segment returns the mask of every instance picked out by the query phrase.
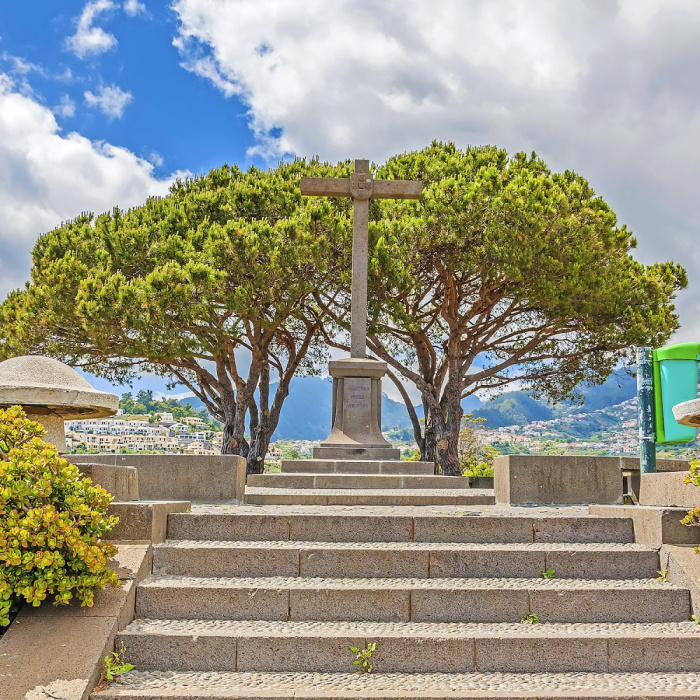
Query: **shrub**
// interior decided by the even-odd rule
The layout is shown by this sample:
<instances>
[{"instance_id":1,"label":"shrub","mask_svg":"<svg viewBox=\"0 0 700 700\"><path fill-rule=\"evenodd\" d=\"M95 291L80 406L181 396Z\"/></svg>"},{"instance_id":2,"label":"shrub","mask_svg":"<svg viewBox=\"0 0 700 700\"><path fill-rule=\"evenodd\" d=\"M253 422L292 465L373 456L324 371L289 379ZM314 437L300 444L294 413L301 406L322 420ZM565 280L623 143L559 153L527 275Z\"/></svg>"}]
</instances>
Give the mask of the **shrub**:
<instances>
[{"instance_id":1,"label":"shrub","mask_svg":"<svg viewBox=\"0 0 700 700\"><path fill-rule=\"evenodd\" d=\"M461 476L484 477L493 477L492 465L497 452L491 445L485 444L477 431L485 424L485 418L474 418L471 413L467 413L462 418L458 449L460 465Z\"/></svg>"},{"instance_id":2,"label":"shrub","mask_svg":"<svg viewBox=\"0 0 700 700\"><path fill-rule=\"evenodd\" d=\"M471 477L493 477L494 475L493 467L485 462L480 462L480 463L473 465L462 472L462 476Z\"/></svg>"},{"instance_id":3,"label":"shrub","mask_svg":"<svg viewBox=\"0 0 700 700\"><path fill-rule=\"evenodd\" d=\"M700 486L700 459L692 461L689 472L684 481L687 484L691 484L696 486ZM695 508L690 510L685 518L681 522L684 524L691 526L700 526L700 508ZM700 547L696 547L695 551L700 554Z\"/></svg>"},{"instance_id":4,"label":"shrub","mask_svg":"<svg viewBox=\"0 0 700 700\"><path fill-rule=\"evenodd\" d=\"M116 554L116 547L101 540L119 520L104 514L113 496L83 476L78 469L60 456L55 447L40 439L45 433L43 426L27 419L20 406L5 410L0 410L0 626L9 624L11 612L22 598L35 607L52 594L55 604L66 604L75 596L84 607L92 605L95 591L106 586L119 586L117 574L108 567L108 559Z\"/></svg>"}]
</instances>

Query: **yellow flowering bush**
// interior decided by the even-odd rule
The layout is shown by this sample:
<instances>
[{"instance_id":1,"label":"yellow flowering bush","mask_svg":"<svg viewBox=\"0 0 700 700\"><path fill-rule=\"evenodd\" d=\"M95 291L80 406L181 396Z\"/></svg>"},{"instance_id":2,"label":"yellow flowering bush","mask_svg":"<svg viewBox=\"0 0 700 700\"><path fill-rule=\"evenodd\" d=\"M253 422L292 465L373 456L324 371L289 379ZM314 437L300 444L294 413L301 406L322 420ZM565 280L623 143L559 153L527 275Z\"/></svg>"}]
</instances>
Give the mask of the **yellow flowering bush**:
<instances>
[{"instance_id":1,"label":"yellow flowering bush","mask_svg":"<svg viewBox=\"0 0 700 700\"><path fill-rule=\"evenodd\" d=\"M692 461L688 475L685 477L684 482L691 485L700 486L700 459ZM700 508L695 508L690 510L686 516L681 522L684 524L692 526L696 526L700 525ZM694 550L700 554L700 546Z\"/></svg>"},{"instance_id":2,"label":"yellow flowering bush","mask_svg":"<svg viewBox=\"0 0 700 700\"><path fill-rule=\"evenodd\" d=\"M119 584L116 573L108 567L108 560L116 554L116 548L102 539L114 526L119 519L105 514L113 496L83 476L76 467L61 457L55 447L41 440L46 431L41 425L28 419L19 406L0 411L0 626L8 626L12 609L21 598L36 607L49 596L53 596L54 604L66 604L75 596L83 606L92 606L95 590Z\"/></svg>"}]
</instances>

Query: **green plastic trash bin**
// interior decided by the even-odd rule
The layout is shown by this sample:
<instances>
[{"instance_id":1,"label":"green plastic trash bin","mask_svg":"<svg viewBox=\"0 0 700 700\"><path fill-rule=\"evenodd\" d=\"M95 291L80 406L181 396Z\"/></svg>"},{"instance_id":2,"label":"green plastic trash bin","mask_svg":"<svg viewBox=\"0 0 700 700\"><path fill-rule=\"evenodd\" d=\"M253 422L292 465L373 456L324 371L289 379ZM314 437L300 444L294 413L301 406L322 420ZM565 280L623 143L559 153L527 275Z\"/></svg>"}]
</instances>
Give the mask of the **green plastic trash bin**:
<instances>
[{"instance_id":1,"label":"green plastic trash bin","mask_svg":"<svg viewBox=\"0 0 700 700\"><path fill-rule=\"evenodd\" d=\"M698 378L698 361L700 357L700 343L683 343L653 350L653 374L655 413L656 442L660 444L685 443L693 441L696 436L696 429L678 424L672 413L673 406L679 403L697 398Z\"/></svg>"}]
</instances>

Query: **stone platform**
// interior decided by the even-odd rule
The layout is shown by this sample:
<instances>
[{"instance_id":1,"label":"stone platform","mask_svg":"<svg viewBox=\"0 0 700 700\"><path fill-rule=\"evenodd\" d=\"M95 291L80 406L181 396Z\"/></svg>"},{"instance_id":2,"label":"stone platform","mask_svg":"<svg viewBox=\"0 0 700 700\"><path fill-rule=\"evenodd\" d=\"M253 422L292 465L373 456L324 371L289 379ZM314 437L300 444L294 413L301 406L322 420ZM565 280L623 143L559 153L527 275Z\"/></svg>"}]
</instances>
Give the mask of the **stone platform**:
<instances>
[{"instance_id":1,"label":"stone platform","mask_svg":"<svg viewBox=\"0 0 700 700\"><path fill-rule=\"evenodd\" d=\"M321 505L426 505L444 504L485 505L494 503L493 491L485 489L470 489L468 477L435 476L433 463L392 460L313 459L309 460L282 460L281 472L248 476L246 488L246 503L261 505L288 504Z\"/></svg>"}]
</instances>

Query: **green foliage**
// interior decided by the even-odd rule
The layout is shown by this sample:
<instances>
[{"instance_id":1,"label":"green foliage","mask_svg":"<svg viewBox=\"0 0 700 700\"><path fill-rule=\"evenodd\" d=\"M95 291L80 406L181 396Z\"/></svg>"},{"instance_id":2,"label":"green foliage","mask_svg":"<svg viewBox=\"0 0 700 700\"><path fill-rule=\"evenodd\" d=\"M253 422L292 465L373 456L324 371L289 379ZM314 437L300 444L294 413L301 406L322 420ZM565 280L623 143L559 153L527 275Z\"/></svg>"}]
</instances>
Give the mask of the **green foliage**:
<instances>
[{"instance_id":1,"label":"green foliage","mask_svg":"<svg viewBox=\"0 0 700 700\"><path fill-rule=\"evenodd\" d=\"M197 417L203 419L205 427L214 430L221 430L221 422L212 420L207 411L203 409L198 411L188 403L184 405L173 398L158 400L153 398L153 390L138 390L135 400L131 392L122 393L119 403L119 408L123 410L126 415L138 415L145 414L152 415L166 413L171 413L175 420L186 417Z\"/></svg>"},{"instance_id":2,"label":"green foliage","mask_svg":"<svg viewBox=\"0 0 700 700\"><path fill-rule=\"evenodd\" d=\"M189 387L224 426L224 451L239 452L244 448L245 413L250 419L249 469L259 470L294 373L313 372L325 355L325 334L333 344L342 344L338 329L347 329L349 306L350 199L300 196L299 180L303 175L346 177L353 166L348 162L335 166L298 160L267 171L224 166L203 176L176 183L167 198L152 199L132 211L82 216L42 236L34 248L30 285L12 293L0 307L0 358L29 353L52 355L117 381L150 370ZM558 400L574 395L581 383L599 384L640 345L661 346L679 324L672 299L688 283L684 269L671 261L644 266L631 255L637 241L582 176L570 171L554 174L536 154L511 156L496 147L458 149L454 144L434 142L427 149L395 156L375 172L378 178L421 179L425 190L421 201L374 199L370 201L369 319L368 342L371 351L420 391L426 418L425 435L415 439L429 459L436 458L444 474L459 474L458 438L462 413L461 401L480 389L499 389L514 381L527 386L534 397ZM235 352L243 347L253 359L243 371ZM270 376L279 377L276 389L270 392Z\"/></svg>"},{"instance_id":3,"label":"green foliage","mask_svg":"<svg viewBox=\"0 0 700 700\"><path fill-rule=\"evenodd\" d=\"M104 662L104 668L103 675L104 679L108 681L119 680L120 676L129 672L135 668L133 664L124 662L125 647L122 641L120 651L112 653L105 657Z\"/></svg>"},{"instance_id":4,"label":"green foliage","mask_svg":"<svg viewBox=\"0 0 700 700\"><path fill-rule=\"evenodd\" d=\"M301 198L299 182L302 175L348 175L350 164L331 166L298 160L267 171L225 165L203 176L176 183L167 197L150 199L142 206L126 212L117 209L97 217L83 215L42 236L34 247L31 283L9 295L0 308L0 357L31 353L51 355L117 382L148 370L189 387L216 419L225 424L224 452L240 452L244 446L245 413L249 414L251 430L250 461L263 460L291 379L296 372L311 372L325 351L321 338L324 323L331 327L313 296L322 286L347 284L350 272L343 255L350 242L349 199ZM276 391L270 393L270 376L278 378ZM239 364L242 348L250 360Z\"/></svg>"},{"instance_id":5,"label":"green foliage","mask_svg":"<svg viewBox=\"0 0 700 700\"><path fill-rule=\"evenodd\" d=\"M46 430L39 424L28 420L19 406L0 411L0 625L8 625L11 608L21 599L36 607L49 596L53 596L55 604L66 604L75 596L84 607L92 605L95 590L119 584L116 573L108 567L108 559L116 554L116 547L101 540L119 520L115 517L106 517L105 512L112 498L106 491L82 476L78 469L60 457L55 447L40 440Z\"/></svg>"},{"instance_id":6,"label":"green foliage","mask_svg":"<svg viewBox=\"0 0 700 700\"><path fill-rule=\"evenodd\" d=\"M379 200L370 204L371 236L375 246L370 266L371 306L370 344L372 351L420 390L425 410L427 451L434 450L444 473L460 473L457 446L462 400L479 389L500 387L519 381L531 389L534 399L543 396L556 402L574 394L581 383L600 384L621 361L631 360L636 345L660 346L679 325L672 301L677 290L688 284L684 269L671 261L644 266L630 254L637 243L626 226L619 226L614 212L582 176L570 171L554 174L538 156L519 153L513 156L496 147L458 149L454 144L435 142L425 150L397 155L377 170L377 177L422 180L425 193L420 201Z\"/></svg>"},{"instance_id":7,"label":"green foliage","mask_svg":"<svg viewBox=\"0 0 700 700\"><path fill-rule=\"evenodd\" d=\"M521 621L525 624L533 625L541 622L538 615L534 613L527 613L522 616Z\"/></svg>"},{"instance_id":8,"label":"green foliage","mask_svg":"<svg viewBox=\"0 0 700 700\"><path fill-rule=\"evenodd\" d=\"M551 568L547 568L542 574L543 579L551 579L555 578L555 569Z\"/></svg>"},{"instance_id":9,"label":"green foliage","mask_svg":"<svg viewBox=\"0 0 700 700\"><path fill-rule=\"evenodd\" d=\"M376 650L376 643L372 642L367 644L363 650L356 647L351 647L351 650L355 656L355 660L353 661L353 665L358 666L358 670L362 673L371 673L373 669L373 665L371 661L373 652Z\"/></svg>"},{"instance_id":10,"label":"green foliage","mask_svg":"<svg viewBox=\"0 0 700 700\"><path fill-rule=\"evenodd\" d=\"M469 477L493 477L494 475L493 467L489 465L497 454L496 450L489 445L486 449L488 450L488 461L482 461L473 466L466 469L462 472L462 476Z\"/></svg>"},{"instance_id":11,"label":"green foliage","mask_svg":"<svg viewBox=\"0 0 700 700\"><path fill-rule=\"evenodd\" d=\"M659 570L656 572L660 575L656 578L657 581L662 582L667 582L668 570L669 572L668 568L664 568L666 569Z\"/></svg>"},{"instance_id":12,"label":"green foliage","mask_svg":"<svg viewBox=\"0 0 700 700\"><path fill-rule=\"evenodd\" d=\"M483 443L477 432L487 420L483 418L474 418L470 412L462 417L458 448L460 468L462 476L485 477L493 477L493 471L492 464L497 452L492 446Z\"/></svg>"},{"instance_id":13,"label":"green foliage","mask_svg":"<svg viewBox=\"0 0 700 700\"><path fill-rule=\"evenodd\" d=\"M697 625L700 625L700 618L695 614L694 613L691 617L692 621Z\"/></svg>"}]
</instances>

